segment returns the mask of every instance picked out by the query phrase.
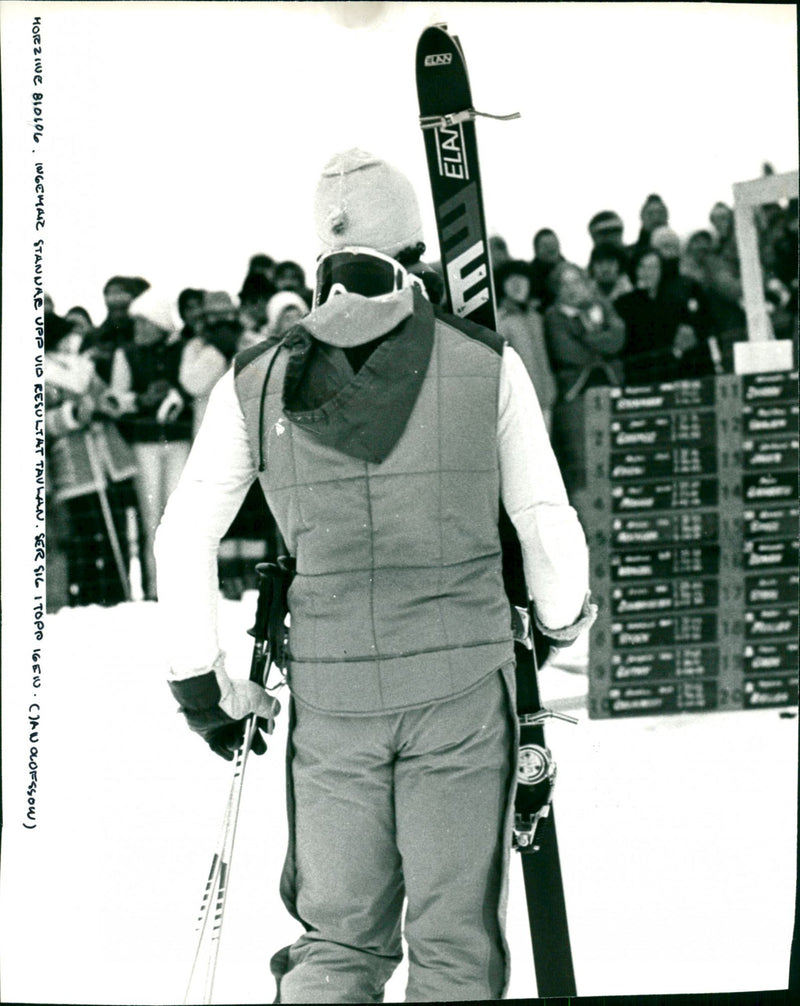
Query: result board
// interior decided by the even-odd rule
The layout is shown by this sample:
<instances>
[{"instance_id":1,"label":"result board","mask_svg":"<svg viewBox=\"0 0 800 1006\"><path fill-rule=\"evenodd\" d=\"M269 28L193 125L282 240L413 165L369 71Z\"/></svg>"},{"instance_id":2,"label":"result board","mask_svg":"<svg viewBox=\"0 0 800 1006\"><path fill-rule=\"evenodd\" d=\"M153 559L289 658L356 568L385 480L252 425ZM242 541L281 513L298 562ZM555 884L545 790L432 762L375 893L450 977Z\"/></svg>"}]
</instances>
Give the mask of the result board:
<instances>
[{"instance_id":1,"label":"result board","mask_svg":"<svg viewBox=\"0 0 800 1006\"><path fill-rule=\"evenodd\" d=\"M590 550L591 588L600 612L590 634L589 715L594 718L788 706L798 703L798 375L794 371L671 382L639 387L594 389L586 395L587 491L586 532Z\"/></svg>"}]
</instances>

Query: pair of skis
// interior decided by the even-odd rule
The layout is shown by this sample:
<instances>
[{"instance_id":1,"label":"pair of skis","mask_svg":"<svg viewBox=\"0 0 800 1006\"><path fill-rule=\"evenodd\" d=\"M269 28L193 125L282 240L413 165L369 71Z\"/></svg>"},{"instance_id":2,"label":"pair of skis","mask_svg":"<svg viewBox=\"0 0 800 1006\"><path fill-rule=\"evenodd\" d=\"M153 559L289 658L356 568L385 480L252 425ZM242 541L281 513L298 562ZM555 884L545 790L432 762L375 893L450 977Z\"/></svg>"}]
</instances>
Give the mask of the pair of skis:
<instances>
[{"instance_id":1,"label":"pair of skis","mask_svg":"<svg viewBox=\"0 0 800 1006\"><path fill-rule=\"evenodd\" d=\"M427 28L419 39L416 56L416 75L421 127L423 131L449 310L458 317L468 319L492 330L496 329L494 294L478 162L475 117L487 114L474 111L465 60L458 38L449 34L444 24ZM519 542L508 516L501 512L501 534L505 585L514 614L518 716L520 720L520 746L514 844L521 854L538 993L540 997L576 995L576 989L554 816L550 801L556 766L545 743L543 721L554 714L542 707L537 680L538 664L545 660L549 647L528 618L528 601ZM489 118L509 119L518 117L514 114Z\"/></svg>"}]
</instances>

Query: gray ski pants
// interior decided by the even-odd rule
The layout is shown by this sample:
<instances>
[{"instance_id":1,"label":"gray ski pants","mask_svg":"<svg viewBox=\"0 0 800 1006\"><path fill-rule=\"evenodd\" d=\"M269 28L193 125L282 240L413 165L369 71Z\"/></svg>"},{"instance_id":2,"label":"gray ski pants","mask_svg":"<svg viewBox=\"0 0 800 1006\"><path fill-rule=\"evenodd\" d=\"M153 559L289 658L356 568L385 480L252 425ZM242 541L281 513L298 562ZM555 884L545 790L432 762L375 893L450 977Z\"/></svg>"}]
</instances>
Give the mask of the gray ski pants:
<instances>
[{"instance_id":1,"label":"gray ski pants","mask_svg":"<svg viewBox=\"0 0 800 1006\"><path fill-rule=\"evenodd\" d=\"M307 930L295 943L276 954L272 962L280 1003L331 1003L382 1002L384 986L401 959L401 912L406 898L405 934L410 958L406 1002L489 1000L502 998L508 981L508 950L503 933L513 804L516 722L512 663L458 697L402 712L354 716L329 715L295 703L289 747L290 845L281 886L285 904Z\"/></svg>"}]
</instances>

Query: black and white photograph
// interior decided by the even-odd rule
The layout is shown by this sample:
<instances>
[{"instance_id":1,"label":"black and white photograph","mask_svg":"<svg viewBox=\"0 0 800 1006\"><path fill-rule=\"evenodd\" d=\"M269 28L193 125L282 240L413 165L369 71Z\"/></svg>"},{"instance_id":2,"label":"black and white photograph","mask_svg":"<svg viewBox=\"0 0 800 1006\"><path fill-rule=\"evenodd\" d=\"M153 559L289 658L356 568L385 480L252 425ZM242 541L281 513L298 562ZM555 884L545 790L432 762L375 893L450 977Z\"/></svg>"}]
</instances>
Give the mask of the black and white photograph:
<instances>
[{"instance_id":1,"label":"black and white photograph","mask_svg":"<svg viewBox=\"0 0 800 1006\"><path fill-rule=\"evenodd\" d=\"M788 1002L800 985L797 915L800 446L798 379L798 150L796 5L763 3L249 2L214 0L0 0L2 123L2 372L0 1001L88 1006L489 1001L754 993Z\"/></svg>"}]
</instances>

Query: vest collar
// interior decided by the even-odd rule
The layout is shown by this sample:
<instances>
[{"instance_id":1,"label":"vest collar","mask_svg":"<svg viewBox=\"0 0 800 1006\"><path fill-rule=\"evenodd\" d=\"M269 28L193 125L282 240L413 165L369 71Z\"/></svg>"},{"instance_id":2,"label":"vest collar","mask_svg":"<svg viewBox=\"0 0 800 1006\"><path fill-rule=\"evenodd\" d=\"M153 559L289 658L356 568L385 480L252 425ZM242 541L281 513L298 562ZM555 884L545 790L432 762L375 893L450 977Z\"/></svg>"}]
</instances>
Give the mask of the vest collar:
<instances>
[{"instance_id":1,"label":"vest collar","mask_svg":"<svg viewBox=\"0 0 800 1006\"><path fill-rule=\"evenodd\" d=\"M320 308L294 329L285 344L290 351L283 388L283 412L289 420L327 446L355 458L378 464L385 460L403 434L428 368L434 339L434 318L432 306L418 290L405 290L382 301L372 301L359 295L341 294L334 301L357 296L357 301L337 305L334 323L319 325ZM351 368L341 348L359 345L384 337L357 373ZM304 329L315 338L303 337L297 328Z\"/></svg>"}]
</instances>

